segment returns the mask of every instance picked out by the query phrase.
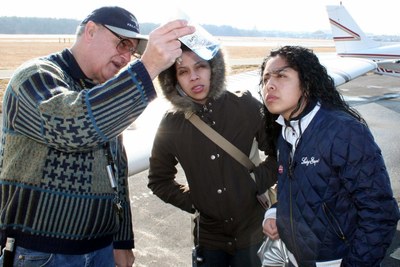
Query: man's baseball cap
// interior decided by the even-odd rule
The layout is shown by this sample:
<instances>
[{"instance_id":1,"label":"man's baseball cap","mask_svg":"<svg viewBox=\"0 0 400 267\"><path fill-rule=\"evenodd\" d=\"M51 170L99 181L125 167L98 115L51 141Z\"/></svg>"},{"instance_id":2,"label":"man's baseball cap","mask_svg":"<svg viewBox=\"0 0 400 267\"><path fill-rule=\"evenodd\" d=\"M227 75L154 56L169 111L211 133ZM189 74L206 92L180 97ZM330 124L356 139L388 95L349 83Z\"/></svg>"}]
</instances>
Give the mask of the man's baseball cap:
<instances>
[{"instance_id":1,"label":"man's baseball cap","mask_svg":"<svg viewBox=\"0 0 400 267\"><path fill-rule=\"evenodd\" d=\"M147 44L147 37L140 34L139 24L136 18L133 14L126 10L120 7L114 6L104 6L93 11L79 24L83 25L91 21L104 25L110 30L117 34L127 38L139 39L139 42L136 50L138 54L143 54Z\"/></svg>"}]
</instances>

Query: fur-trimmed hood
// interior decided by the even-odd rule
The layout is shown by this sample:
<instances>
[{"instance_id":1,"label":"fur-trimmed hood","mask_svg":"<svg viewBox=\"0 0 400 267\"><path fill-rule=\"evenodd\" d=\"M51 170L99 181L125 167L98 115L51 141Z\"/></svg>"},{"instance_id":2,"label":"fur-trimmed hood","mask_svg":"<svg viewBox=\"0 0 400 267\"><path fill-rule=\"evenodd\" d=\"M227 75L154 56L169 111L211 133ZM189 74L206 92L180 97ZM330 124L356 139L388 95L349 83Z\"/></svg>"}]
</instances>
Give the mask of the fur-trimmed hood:
<instances>
[{"instance_id":1,"label":"fur-trimmed hood","mask_svg":"<svg viewBox=\"0 0 400 267\"><path fill-rule=\"evenodd\" d=\"M198 105L190 98L186 96L182 96L178 94L176 87L177 82L175 65L172 65L171 67L164 71L159 74L158 79L163 93L166 98L170 101L173 106L173 110L182 112L191 111L195 111ZM221 96L226 90L226 67L223 53L220 48L217 53L212 59L208 61L211 67L211 74L210 91L208 97L209 100L214 100Z\"/></svg>"}]
</instances>

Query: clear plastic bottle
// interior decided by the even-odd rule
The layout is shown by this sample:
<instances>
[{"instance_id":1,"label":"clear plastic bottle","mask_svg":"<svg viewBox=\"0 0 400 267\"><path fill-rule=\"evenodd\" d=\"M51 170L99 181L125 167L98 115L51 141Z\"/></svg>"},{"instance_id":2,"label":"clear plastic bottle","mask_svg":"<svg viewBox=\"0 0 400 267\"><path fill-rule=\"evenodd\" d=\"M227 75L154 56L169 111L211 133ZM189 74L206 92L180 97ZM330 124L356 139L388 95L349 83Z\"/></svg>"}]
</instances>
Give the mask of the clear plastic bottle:
<instances>
[{"instance_id":1,"label":"clear plastic bottle","mask_svg":"<svg viewBox=\"0 0 400 267\"><path fill-rule=\"evenodd\" d=\"M217 39L208 32L199 24L191 20L191 18L184 12L180 9L177 9L176 19L184 19L188 21L188 24L195 27L196 31L192 34L181 37L179 40L194 52L200 57L206 60L212 59L219 50L220 44Z\"/></svg>"}]
</instances>

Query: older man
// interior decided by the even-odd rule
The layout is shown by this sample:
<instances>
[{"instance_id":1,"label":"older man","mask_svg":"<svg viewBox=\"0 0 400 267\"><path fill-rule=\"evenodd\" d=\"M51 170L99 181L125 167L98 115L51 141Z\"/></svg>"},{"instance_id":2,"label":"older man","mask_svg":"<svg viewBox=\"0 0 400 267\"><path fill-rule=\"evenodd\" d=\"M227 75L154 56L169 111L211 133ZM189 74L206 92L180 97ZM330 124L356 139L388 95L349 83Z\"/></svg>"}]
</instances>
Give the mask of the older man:
<instances>
[{"instance_id":1,"label":"older man","mask_svg":"<svg viewBox=\"0 0 400 267\"><path fill-rule=\"evenodd\" d=\"M152 81L160 72L170 66L181 54L179 37L193 33L194 29L181 20L169 22L150 33L148 42L139 32L139 26L135 16L125 9L113 6L96 9L84 19L78 28L76 41L70 49L27 62L17 70L7 87L3 105L3 131L0 154L0 234L2 248L7 240L15 240L14 263L26 266L85 266L131 266L134 261L134 241L127 183L127 162L121 134L141 113L156 94ZM131 58L142 55L137 61Z\"/></svg>"}]
</instances>

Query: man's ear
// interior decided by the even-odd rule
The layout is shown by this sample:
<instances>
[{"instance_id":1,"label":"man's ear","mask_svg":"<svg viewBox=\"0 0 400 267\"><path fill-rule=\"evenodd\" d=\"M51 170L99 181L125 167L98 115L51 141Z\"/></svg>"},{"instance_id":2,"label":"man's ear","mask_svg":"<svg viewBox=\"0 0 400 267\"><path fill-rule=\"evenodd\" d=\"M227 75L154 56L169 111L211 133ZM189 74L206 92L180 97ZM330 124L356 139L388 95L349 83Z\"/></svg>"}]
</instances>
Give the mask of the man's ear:
<instances>
[{"instance_id":1,"label":"man's ear","mask_svg":"<svg viewBox=\"0 0 400 267\"><path fill-rule=\"evenodd\" d=\"M99 28L97 24L91 21L90 21L85 25L84 36L85 34L85 39L90 41L91 40L93 39L95 34L98 30Z\"/></svg>"}]
</instances>

